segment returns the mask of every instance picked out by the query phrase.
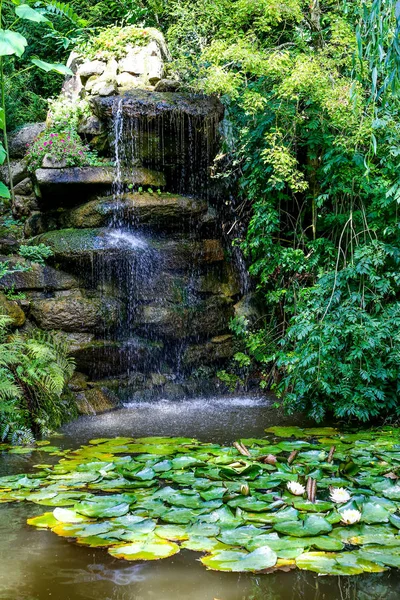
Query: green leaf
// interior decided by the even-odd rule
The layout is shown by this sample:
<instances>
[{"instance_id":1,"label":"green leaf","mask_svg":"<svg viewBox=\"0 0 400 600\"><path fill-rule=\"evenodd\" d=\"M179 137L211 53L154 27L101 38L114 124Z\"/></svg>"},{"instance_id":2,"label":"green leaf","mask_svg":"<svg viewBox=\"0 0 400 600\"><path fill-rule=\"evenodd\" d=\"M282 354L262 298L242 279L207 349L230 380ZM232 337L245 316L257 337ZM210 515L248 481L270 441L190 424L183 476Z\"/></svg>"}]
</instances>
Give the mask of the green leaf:
<instances>
[{"instance_id":1,"label":"green leaf","mask_svg":"<svg viewBox=\"0 0 400 600\"><path fill-rule=\"evenodd\" d=\"M119 517L124 515L129 512L129 503L123 501L123 497L101 497L92 501L82 502L75 504L74 509L77 513L90 517L102 518Z\"/></svg>"},{"instance_id":2,"label":"green leaf","mask_svg":"<svg viewBox=\"0 0 400 600\"><path fill-rule=\"evenodd\" d=\"M281 533L295 537L305 537L314 536L331 532L332 530L332 525L323 517L315 515L309 515L304 520L282 522L274 524L274 529L280 533Z\"/></svg>"},{"instance_id":3,"label":"green leaf","mask_svg":"<svg viewBox=\"0 0 400 600\"><path fill-rule=\"evenodd\" d=\"M1 182L0 183L0 198L10 199L11 195L9 190L5 184ZM0 151L0 156L1 154L1 149Z\"/></svg>"},{"instance_id":4,"label":"green leaf","mask_svg":"<svg viewBox=\"0 0 400 600\"><path fill-rule=\"evenodd\" d=\"M209 569L220 571L237 572L258 572L272 567L276 564L277 558L276 553L267 546L263 546L250 553L238 550L229 550L215 551L209 555L200 559L203 564Z\"/></svg>"},{"instance_id":5,"label":"green leaf","mask_svg":"<svg viewBox=\"0 0 400 600\"><path fill-rule=\"evenodd\" d=\"M15 10L16 15L20 18L23 19L39 23L49 23L50 21L43 14L26 4L21 4L16 7Z\"/></svg>"},{"instance_id":6,"label":"green leaf","mask_svg":"<svg viewBox=\"0 0 400 600\"><path fill-rule=\"evenodd\" d=\"M61 63L49 63L38 58L31 58L31 62L39 68L47 72L53 71L63 75L74 75L70 68L65 65Z\"/></svg>"},{"instance_id":7,"label":"green leaf","mask_svg":"<svg viewBox=\"0 0 400 600\"><path fill-rule=\"evenodd\" d=\"M16 55L20 58L23 54L28 43L25 37L18 33L10 30L6 30L0 29L0 56Z\"/></svg>"},{"instance_id":8,"label":"green leaf","mask_svg":"<svg viewBox=\"0 0 400 600\"><path fill-rule=\"evenodd\" d=\"M113 556L117 558L122 558L128 560L156 560L166 558L178 553L179 551L179 546L172 542L156 537L150 539L136 542L135 543L109 548L108 552Z\"/></svg>"}]
</instances>

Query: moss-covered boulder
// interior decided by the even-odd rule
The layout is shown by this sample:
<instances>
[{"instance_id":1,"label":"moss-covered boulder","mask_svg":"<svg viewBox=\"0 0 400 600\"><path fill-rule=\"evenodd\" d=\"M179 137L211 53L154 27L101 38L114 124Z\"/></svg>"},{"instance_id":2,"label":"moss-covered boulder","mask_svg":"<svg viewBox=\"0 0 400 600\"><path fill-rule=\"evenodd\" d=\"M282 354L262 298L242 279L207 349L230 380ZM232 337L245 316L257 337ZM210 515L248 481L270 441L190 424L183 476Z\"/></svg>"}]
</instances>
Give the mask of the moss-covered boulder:
<instances>
[{"instance_id":1,"label":"moss-covered boulder","mask_svg":"<svg viewBox=\"0 0 400 600\"><path fill-rule=\"evenodd\" d=\"M229 334L218 336L216 336L209 341L201 344L193 344L188 346L185 350L182 357L182 362L184 366L193 368L194 367L204 365L217 365L223 363L232 358L234 351L233 335Z\"/></svg>"},{"instance_id":2,"label":"moss-covered boulder","mask_svg":"<svg viewBox=\"0 0 400 600\"><path fill-rule=\"evenodd\" d=\"M141 228L150 228L154 230L181 230L191 224L195 226L201 217L206 214L208 206L207 202L188 197L173 194L153 193L130 193L117 200L111 197L99 197L70 210L45 212L32 215L24 228L29 237L43 233L50 230L69 228L94 228L107 226L114 219L128 223L134 223Z\"/></svg>"},{"instance_id":3,"label":"moss-covered boulder","mask_svg":"<svg viewBox=\"0 0 400 600\"><path fill-rule=\"evenodd\" d=\"M156 260L160 270L192 270L194 265L209 264L225 260L224 252L221 242L216 239L197 240L187 236L180 236L165 238L144 238L128 231L104 228L72 229L55 230L32 238L28 243L35 245L42 243L51 247L56 261L81 271L82 265L88 264L92 265L95 256L103 256L108 260L119 259L128 253L131 261L140 260L146 254L152 260Z\"/></svg>"},{"instance_id":4,"label":"moss-covered boulder","mask_svg":"<svg viewBox=\"0 0 400 600\"><path fill-rule=\"evenodd\" d=\"M79 291L70 291L72 292L61 293L51 298L45 298L33 299L30 304L30 315L40 328L47 330L60 330L72 332L93 332L106 330L115 326L123 316L123 308L120 302L116 299L104 297L86 297Z\"/></svg>"}]
</instances>

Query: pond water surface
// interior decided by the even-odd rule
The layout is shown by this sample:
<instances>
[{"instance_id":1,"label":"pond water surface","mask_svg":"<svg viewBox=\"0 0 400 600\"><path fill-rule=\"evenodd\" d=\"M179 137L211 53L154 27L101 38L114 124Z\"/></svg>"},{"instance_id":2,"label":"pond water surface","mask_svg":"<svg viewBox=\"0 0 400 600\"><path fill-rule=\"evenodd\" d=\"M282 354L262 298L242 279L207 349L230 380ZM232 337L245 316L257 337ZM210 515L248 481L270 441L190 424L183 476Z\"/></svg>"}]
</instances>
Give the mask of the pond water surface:
<instances>
[{"instance_id":1,"label":"pond water surface","mask_svg":"<svg viewBox=\"0 0 400 600\"><path fill-rule=\"evenodd\" d=\"M27 518L43 512L43 507L28 503L0 504L0 600L42 600L50 598L59 600L317 600L397 600L400 596L400 573L393 569L384 573L349 577L323 577L303 571L278 572L268 575L231 574L208 571L197 561L199 554L185 550L170 558L159 561L136 563L115 559L103 549L93 549L79 546L48 531L38 530L25 524ZM135 437L162 435L195 437L201 440L227 444L241 437L263 436L265 428L275 424L298 424L294 418L283 418L262 398L237 398L197 399L181 402L161 401L149 403L133 403L120 410L98 416L81 418L64 428L62 438L53 439L54 443L64 448L76 447L96 437L130 436ZM0 475L32 471L38 460L38 455L3 455L0 459Z\"/></svg>"}]
</instances>

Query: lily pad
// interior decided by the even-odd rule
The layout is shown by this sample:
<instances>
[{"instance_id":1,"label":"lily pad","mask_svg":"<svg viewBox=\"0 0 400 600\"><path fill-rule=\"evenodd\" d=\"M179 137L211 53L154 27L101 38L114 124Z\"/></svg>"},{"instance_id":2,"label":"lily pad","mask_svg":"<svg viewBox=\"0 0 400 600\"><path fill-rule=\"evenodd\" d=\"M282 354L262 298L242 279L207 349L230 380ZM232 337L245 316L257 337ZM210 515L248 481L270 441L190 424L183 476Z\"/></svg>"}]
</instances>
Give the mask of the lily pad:
<instances>
[{"instance_id":1,"label":"lily pad","mask_svg":"<svg viewBox=\"0 0 400 600\"><path fill-rule=\"evenodd\" d=\"M250 553L239 550L229 550L215 551L209 555L201 558L201 562L209 569L220 571L237 572L255 572L262 571L274 566L277 561L277 554L267 546L263 546Z\"/></svg>"},{"instance_id":2,"label":"lily pad","mask_svg":"<svg viewBox=\"0 0 400 600\"><path fill-rule=\"evenodd\" d=\"M279 522L274 524L274 529L280 533L295 537L310 537L331 532L332 530L332 525L323 517L315 515L310 515L303 520Z\"/></svg>"},{"instance_id":3,"label":"lily pad","mask_svg":"<svg viewBox=\"0 0 400 600\"><path fill-rule=\"evenodd\" d=\"M156 537L150 539L109 548L108 552L114 557L129 560L139 561L140 560L155 560L167 558L179 552L179 547L176 543Z\"/></svg>"}]
</instances>

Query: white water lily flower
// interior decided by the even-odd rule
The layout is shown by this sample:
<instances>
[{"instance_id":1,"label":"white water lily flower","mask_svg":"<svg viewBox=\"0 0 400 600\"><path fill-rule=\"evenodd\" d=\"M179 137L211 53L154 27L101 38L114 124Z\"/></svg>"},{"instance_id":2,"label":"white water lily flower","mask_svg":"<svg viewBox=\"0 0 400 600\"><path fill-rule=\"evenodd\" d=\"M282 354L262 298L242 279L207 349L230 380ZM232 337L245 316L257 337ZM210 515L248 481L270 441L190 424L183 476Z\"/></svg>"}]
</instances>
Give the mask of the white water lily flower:
<instances>
[{"instance_id":1,"label":"white water lily flower","mask_svg":"<svg viewBox=\"0 0 400 600\"><path fill-rule=\"evenodd\" d=\"M293 481L291 481L287 483L287 489L294 495L299 496L304 494L305 492L305 487L301 484L297 482Z\"/></svg>"},{"instance_id":2,"label":"white water lily flower","mask_svg":"<svg viewBox=\"0 0 400 600\"><path fill-rule=\"evenodd\" d=\"M333 488L330 494L330 498L333 502L338 503L344 503L350 500L351 496L348 491L344 488Z\"/></svg>"},{"instance_id":3,"label":"white water lily flower","mask_svg":"<svg viewBox=\"0 0 400 600\"><path fill-rule=\"evenodd\" d=\"M342 522L349 525L359 522L361 518L361 512L357 510L348 509L340 513Z\"/></svg>"}]
</instances>

